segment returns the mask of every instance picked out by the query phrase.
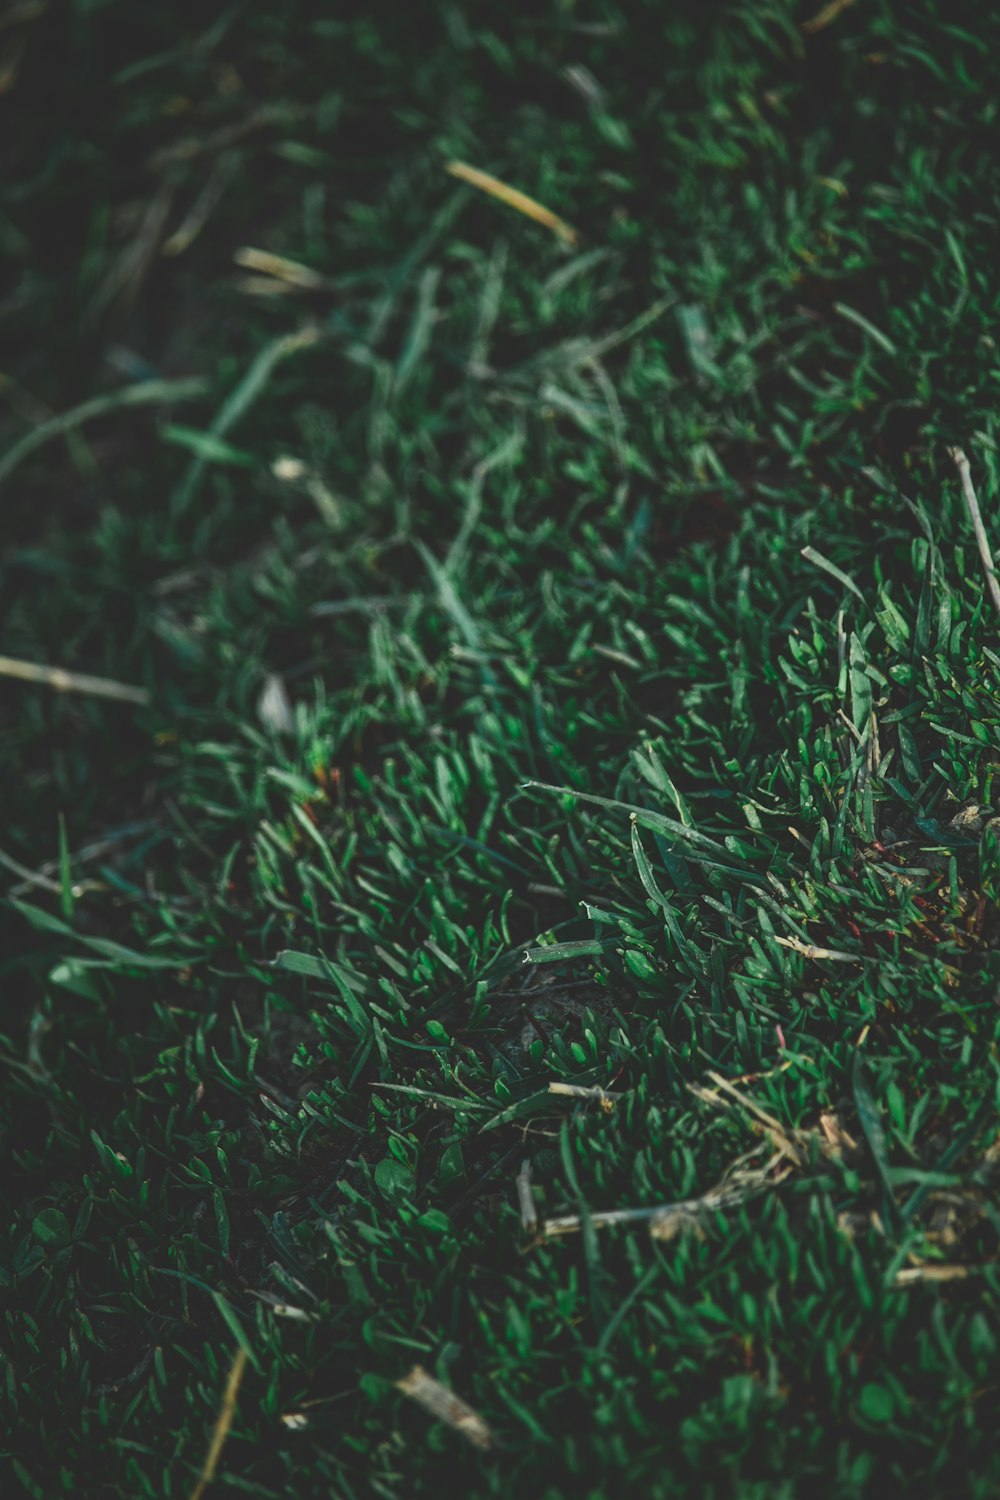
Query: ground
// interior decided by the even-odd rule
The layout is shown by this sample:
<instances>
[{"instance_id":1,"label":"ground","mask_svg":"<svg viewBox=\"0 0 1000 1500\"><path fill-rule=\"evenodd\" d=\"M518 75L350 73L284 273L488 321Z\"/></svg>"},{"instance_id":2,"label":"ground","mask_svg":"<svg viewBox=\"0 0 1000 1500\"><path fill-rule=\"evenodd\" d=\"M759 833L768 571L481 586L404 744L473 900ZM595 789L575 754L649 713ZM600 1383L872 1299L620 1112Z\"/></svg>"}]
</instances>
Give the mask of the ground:
<instances>
[{"instance_id":1,"label":"ground","mask_svg":"<svg viewBox=\"0 0 1000 1500\"><path fill-rule=\"evenodd\" d=\"M10 1493L36 1497L475 1497L995 1495L997 1488L1000 985L1000 641L969 490L998 542L999 12L960 0L701 0L333 5L15 4L0 21L3 499L0 607L2 802L2 1456ZM542 218L449 170L457 161L531 197Z\"/></svg>"}]
</instances>

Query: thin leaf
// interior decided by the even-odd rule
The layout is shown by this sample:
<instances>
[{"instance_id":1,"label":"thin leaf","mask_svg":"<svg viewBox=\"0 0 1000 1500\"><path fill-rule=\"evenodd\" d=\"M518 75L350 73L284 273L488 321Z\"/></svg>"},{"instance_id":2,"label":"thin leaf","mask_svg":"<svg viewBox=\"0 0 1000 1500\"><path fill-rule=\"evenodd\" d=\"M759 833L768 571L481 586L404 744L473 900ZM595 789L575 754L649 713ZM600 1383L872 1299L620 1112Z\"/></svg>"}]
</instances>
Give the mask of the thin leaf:
<instances>
[{"instance_id":1,"label":"thin leaf","mask_svg":"<svg viewBox=\"0 0 1000 1500\"><path fill-rule=\"evenodd\" d=\"M252 406L265 389L276 367L290 355L315 344L320 336L316 328L310 325L292 334L284 335L266 345L251 363L244 376L220 408L207 433L210 439L222 439ZM209 460L202 454L197 454L171 498L171 508L174 515L180 515L187 509L194 497Z\"/></svg>"},{"instance_id":2,"label":"thin leaf","mask_svg":"<svg viewBox=\"0 0 1000 1500\"><path fill-rule=\"evenodd\" d=\"M0 482L8 478L30 454L54 439L67 434L87 422L111 412L143 405L168 403L193 399L203 394L207 388L205 380L188 378L176 380L149 380L92 399L35 427L10 448L0 461Z\"/></svg>"},{"instance_id":3,"label":"thin leaf","mask_svg":"<svg viewBox=\"0 0 1000 1500\"><path fill-rule=\"evenodd\" d=\"M69 849L64 815L60 811L58 820L59 840L59 858L61 907L64 919L67 924L72 925L74 910L74 900Z\"/></svg>"},{"instance_id":4,"label":"thin leaf","mask_svg":"<svg viewBox=\"0 0 1000 1500\"><path fill-rule=\"evenodd\" d=\"M811 546L802 547L800 554L806 561L810 562L824 571L857 597L862 604L866 603L864 596L859 588L849 576L817 550Z\"/></svg>"},{"instance_id":5,"label":"thin leaf","mask_svg":"<svg viewBox=\"0 0 1000 1500\"><path fill-rule=\"evenodd\" d=\"M724 845L675 819L619 800L580 791L572 787L562 786L531 780L522 784L524 788L545 791L629 814L638 824L651 830L731 858L731 852Z\"/></svg>"},{"instance_id":6,"label":"thin leaf","mask_svg":"<svg viewBox=\"0 0 1000 1500\"><path fill-rule=\"evenodd\" d=\"M220 1291L214 1289L211 1294L217 1308L231 1332L237 1344L257 1372L261 1374L261 1366L239 1315Z\"/></svg>"},{"instance_id":7,"label":"thin leaf","mask_svg":"<svg viewBox=\"0 0 1000 1500\"><path fill-rule=\"evenodd\" d=\"M886 1138L879 1110L869 1080L869 1074L861 1053L856 1050L854 1054L852 1085L859 1121L869 1147L884 1193L884 1198L889 1217L894 1218L897 1212L891 1182Z\"/></svg>"},{"instance_id":8,"label":"thin leaf","mask_svg":"<svg viewBox=\"0 0 1000 1500\"><path fill-rule=\"evenodd\" d=\"M524 954L524 963L539 964L569 960L584 957L599 956L605 944L595 939L563 942L527 949Z\"/></svg>"}]
</instances>

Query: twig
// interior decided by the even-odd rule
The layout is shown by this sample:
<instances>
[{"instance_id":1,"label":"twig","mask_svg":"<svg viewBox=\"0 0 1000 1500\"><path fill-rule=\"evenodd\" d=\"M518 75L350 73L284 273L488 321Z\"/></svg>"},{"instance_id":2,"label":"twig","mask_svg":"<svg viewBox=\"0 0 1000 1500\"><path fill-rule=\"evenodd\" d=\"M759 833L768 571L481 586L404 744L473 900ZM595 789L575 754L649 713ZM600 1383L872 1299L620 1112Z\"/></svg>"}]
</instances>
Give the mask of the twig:
<instances>
[{"instance_id":1,"label":"twig","mask_svg":"<svg viewBox=\"0 0 1000 1500\"><path fill-rule=\"evenodd\" d=\"M963 449L957 446L948 448L948 454L958 469L963 495L972 523L981 562L992 602L996 611L1000 616L1000 584L997 580L992 553L986 533L971 476L969 461Z\"/></svg>"},{"instance_id":2,"label":"twig","mask_svg":"<svg viewBox=\"0 0 1000 1500\"><path fill-rule=\"evenodd\" d=\"M433 1417L458 1432L477 1448L488 1451L493 1445L494 1439L489 1426L477 1412L451 1390L426 1372L418 1363L404 1378L396 1382L397 1388L420 1405Z\"/></svg>"},{"instance_id":3,"label":"twig","mask_svg":"<svg viewBox=\"0 0 1000 1500\"><path fill-rule=\"evenodd\" d=\"M197 1483L189 1500L200 1500L212 1481L235 1414L238 1395L247 1362L247 1353L241 1348L236 1352L226 1385L220 1409L216 1420L207 1454Z\"/></svg>"},{"instance_id":4,"label":"twig","mask_svg":"<svg viewBox=\"0 0 1000 1500\"><path fill-rule=\"evenodd\" d=\"M529 218L549 229L566 244L573 245L577 244L577 231L536 200L491 175L458 160L447 163L446 170L449 174L490 195Z\"/></svg>"},{"instance_id":5,"label":"twig","mask_svg":"<svg viewBox=\"0 0 1000 1500\"><path fill-rule=\"evenodd\" d=\"M523 1230L527 1234L532 1234L536 1231L538 1217L531 1186L532 1172L530 1160L526 1159L522 1164L521 1169L516 1178L516 1189Z\"/></svg>"},{"instance_id":6,"label":"twig","mask_svg":"<svg viewBox=\"0 0 1000 1500\"><path fill-rule=\"evenodd\" d=\"M76 692L147 706L150 702L150 695L147 690L102 677L78 673L62 668L0 656L0 675L31 682L41 683L60 691Z\"/></svg>"}]
</instances>

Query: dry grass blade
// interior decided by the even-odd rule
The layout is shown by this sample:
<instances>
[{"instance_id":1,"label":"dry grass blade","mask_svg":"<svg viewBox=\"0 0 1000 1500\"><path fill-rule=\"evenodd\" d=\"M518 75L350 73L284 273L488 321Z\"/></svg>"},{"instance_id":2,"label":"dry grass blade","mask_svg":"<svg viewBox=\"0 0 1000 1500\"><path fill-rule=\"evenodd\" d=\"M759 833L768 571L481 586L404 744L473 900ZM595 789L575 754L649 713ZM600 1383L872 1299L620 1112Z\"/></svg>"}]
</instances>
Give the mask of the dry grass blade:
<instances>
[{"instance_id":1,"label":"dry grass blade","mask_svg":"<svg viewBox=\"0 0 1000 1500\"><path fill-rule=\"evenodd\" d=\"M577 231L536 200L489 174L458 160L448 163L446 169L449 174L482 191L550 230L566 244L575 245L578 239Z\"/></svg>"},{"instance_id":2,"label":"dry grass blade","mask_svg":"<svg viewBox=\"0 0 1000 1500\"><path fill-rule=\"evenodd\" d=\"M719 1096L720 1092L730 1098L744 1109L768 1131L780 1153L796 1166L802 1166L808 1158L809 1137L803 1132L795 1129L787 1129L774 1117L720 1074L710 1070L707 1075L715 1088L710 1090L695 1084L688 1084L689 1090L697 1097L717 1107L723 1103Z\"/></svg>"},{"instance_id":3,"label":"dry grass blade","mask_svg":"<svg viewBox=\"0 0 1000 1500\"><path fill-rule=\"evenodd\" d=\"M986 1267L972 1267L959 1264L929 1264L900 1269L894 1277L894 1285L903 1286L924 1283L944 1283L964 1279Z\"/></svg>"},{"instance_id":4,"label":"dry grass blade","mask_svg":"<svg viewBox=\"0 0 1000 1500\"><path fill-rule=\"evenodd\" d=\"M802 30L807 34L814 34L824 29L833 23L840 15L854 4L856 0L831 0L825 6L810 19L802 23Z\"/></svg>"},{"instance_id":5,"label":"dry grass blade","mask_svg":"<svg viewBox=\"0 0 1000 1500\"><path fill-rule=\"evenodd\" d=\"M287 282L273 279L266 276L246 276L238 279L236 283L237 289L245 296L276 299L296 296L299 289Z\"/></svg>"},{"instance_id":6,"label":"dry grass blade","mask_svg":"<svg viewBox=\"0 0 1000 1500\"><path fill-rule=\"evenodd\" d=\"M619 1092L607 1091L598 1085L588 1087L556 1081L551 1081L548 1086L548 1094L591 1100L596 1100L602 1103L613 1103L624 1096Z\"/></svg>"},{"instance_id":7,"label":"dry grass blade","mask_svg":"<svg viewBox=\"0 0 1000 1500\"><path fill-rule=\"evenodd\" d=\"M268 673L259 694L256 707L258 719L264 729L272 733L285 735L293 733L295 728L295 719L294 710L283 677L276 673Z\"/></svg>"},{"instance_id":8,"label":"dry grass blade","mask_svg":"<svg viewBox=\"0 0 1000 1500\"><path fill-rule=\"evenodd\" d=\"M660 1210L652 1216L649 1222L650 1237L661 1242L668 1242L687 1234L694 1234L701 1238L705 1238L701 1215L684 1205L671 1205Z\"/></svg>"},{"instance_id":9,"label":"dry grass blade","mask_svg":"<svg viewBox=\"0 0 1000 1500\"><path fill-rule=\"evenodd\" d=\"M588 1220L595 1230L644 1223L648 1223L650 1233L654 1238L669 1239L701 1222L699 1217L714 1210L734 1206L751 1194L734 1188L727 1192L713 1192L700 1199L647 1207L622 1209L592 1213ZM542 1237L547 1239L582 1232L584 1216L573 1214L546 1220Z\"/></svg>"},{"instance_id":10,"label":"dry grass blade","mask_svg":"<svg viewBox=\"0 0 1000 1500\"><path fill-rule=\"evenodd\" d=\"M234 169L232 162L221 158L212 167L202 187L179 225L162 244L160 254L164 257L175 257L184 253L200 235L233 175Z\"/></svg>"},{"instance_id":11,"label":"dry grass blade","mask_svg":"<svg viewBox=\"0 0 1000 1500\"><path fill-rule=\"evenodd\" d=\"M247 1355L243 1349L237 1349L224 1392L222 1401L200 1476L190 1496L190 1500L200 1500L213 1480L235 1413L239 1391L247 1363Z\"/></svg>"},{"instance_id":12,"label":"dry grass blade","mask_svg":"<svg viewBox=\"0 0 1000 1500\"><path fill-rule=\"evenodd\" d=\"M16 33L0 54L0 96L7 94L13 89L17 81L27 45L27 32Z\"/></svg>"},{"instance_id":13,"label":"dry grass blade","mask_svg":"<svg viewBox=\"0 0 1000 1500\"><path fill-rule=\"evenodd\" d=\"M706 1199L648 1207L613 1210L590 1215L590 1224L596 1229L647 1223L651 1234L658 1238L670 1238L682 1228L684 1223L695 1224L699 1212L705 1212L710 1206L723 1207L729 1202L720 1201L710 1204ZM544 1238L553 1238L581 1231L584 1221L581 1215L566 1215L547 1220L544 1229ZM665 1231L668 1223L675 1225L673 1232Z\"/></svg>"},{"instance_id":14,"label":"dry grass blade","mask_svg":"<svg viewBox=\"0 0 1000 1500\"><path fill-rule=\"evenodd\" d=\"M174 186L164 182L146 204L133 236L121 252L113 261L90 303L87 316L96 321L117 302L126 308L134 304L161 249L175 194Z\"/></svg>"},{"instance_id":15,"label":"dry grass blade","mask_svg":"<svg viewBox=\"0 0 1000 1500\"><path fill-rule=\"evenodd\" d=\"M324 276L293 260L251 247L243 247L234 252L234 262L242 268L266 277L271 277L295 287L309 291L320 291L328 288L330 284Z\"/></svg>"},{"instance_id":16,"label":"dry grass blade","mask_svg":"<svg viewBox=\"0 0 1000 1500\"><path fill-rule=\"evenodd\" d=\"M835 1112L825 1112L819 1115L819 1125L822 1137L821 1143L824 1154L839 1160L846 1154L850 1155L859 1149L858 1143L850 1133L844 1128Z\"/></svg>"},{"instance_id":17,"label":"dry grass blade","mask_svg":"<svg viewBox=\"0 0 1000 1500\"><path fill-rule=\"evenodd\" d=\"M722 1181L699 1198L648 1207L623 1209L592 1213L588 1220L594 1229L646 1223L653 1238L670 1240L685 1232L700 1230L703 1220L711 1213L738 1205L767 1188L779 1185L792 1169L787 1163L782 1164L784 1152L780 1151L761 1167L749 1168L744 1164L759 1152L760 1148L731 1167ZM582 1231L583 1216L575 1214L546 1220L543 1238L553 1238Z\"/></svg>"},{"instance_id":18,"label":"dry grass blade","mask_svg":"<svg viewBox=\"0 0 1000 1500\"><path fill-rule=\"evenodd\" d=\"M63 668L0 656L0 675L25 681L44 684L58 691L73 692L146 706L151 702L150 693L145 689L115 681L107 678L74 672Z\"/></svg>"},{"instance_id":19,"label":"dry grass blade","mask_svg":"<svg viewBox=\"0 0 1000 1500\"><path fill-rule=\"evenodd\" d=\"M397 1388L422 1407L433 1417L460 1434L476 1447L486 1452L493 1446L494 1438L489 1426L477 1412L451 1390L426 1372L418 1363L405 1377L397 1382Z\"/></svg>"},{"instance_id":20,"label":"dry grass blade","mask_svg":"<svg viewBox=\"0 0 1000 1500\"><path fill-rule=\"evenodd\" d=\"M40 18L48 9L48 0L28 0L23 4L14 4L0 19L0 35L11 28L23 27L19 30L15 29L12 36L6 40L0 59L0 96L10 92L17 82L30 35L28 23Z\"/></svg>"},{"instance_id":21,"label":"dry grass blade","mask_svg":"<svg viewBox=\"0 0 1000 1500\"><path fill-rule=\"evenodd\" d=\"M10 6L0 17L0 32L15 26L28 23L43 16L49 10L49 0L22 0L22 3L16 3Z\"/></svg>"},{"instance_id":22,"label":"dry grass blade","mask_svg":"<svg viewBox=\"0 0 1000 1500\"><path fill-rule=\"evenodd\" d=\"M980 558L987 585L994 608L1000 615L1000 584L997 579L992 553L986 533L971 475L969 460L961 447L950 447L948 453L959 473L964 500L971 519Z\"/></svg>"},{"instance_id":23,"label":"dry grass blade","mask_svg":"<svg viewBox=\"0 0 1000 1500\"><path fill-rule=\"evenodd\" d=\"M589 1214L589 1222L594 1230L654 1221L658 1215L677 1212L693 1212L694 1202L659 1205L651 1207L629 1208ZM545 1239L581 1232L584 1221L583 1215L573 1214L550 1218L545 1221L543 1235Z\"/></svg>"},{"instance_id":24,"label":"dry grass blade","mask_svg":"<svg viewBox=\"0 0 1000 1500\"><path fill-rule=\"evenodd\" d=\"M794 937L777 936L775 940L778 944L807 958L815 960L825 960L843 962L863 962L863 955L848 952L844 950L834 950L805 943Z\"/></svg>"},{"instance_id":25,"label":"dry grass blade","mask_svg":"<svg viewBox=\"0 0 1000 1500\"><path fill-rule=\"evenodd\" d=\"M154 153L147 162L147 169L155 175L176 163L188 161L231 147L257 131L278 123L290 124L297 114L284 103L262 106L242 119L203 136L189 136Z\"/></svg>"},{"instance_id":26,"label":"dry grass blade","mask_svg":"<svg viewBox=\"0 0 1000 1500\"><path fill-rule=\"evenodd\" d=\"M516 1189L523 1230L527 1234L533 1234L537 1228L537 1211L532 1191L532 1170L530 1161L525 1159L516 1179Z\"/></svg>"}]
</instances>

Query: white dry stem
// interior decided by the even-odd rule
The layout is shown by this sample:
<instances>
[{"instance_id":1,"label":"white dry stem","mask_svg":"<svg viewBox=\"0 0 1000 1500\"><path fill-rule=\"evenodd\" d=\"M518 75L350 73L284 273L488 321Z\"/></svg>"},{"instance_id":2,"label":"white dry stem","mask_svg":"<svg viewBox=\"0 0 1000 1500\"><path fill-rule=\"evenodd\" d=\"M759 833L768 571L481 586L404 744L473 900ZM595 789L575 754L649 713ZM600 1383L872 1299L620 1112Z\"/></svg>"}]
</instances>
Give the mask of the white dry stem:
<instances>
[{"instance_id":1,"label":"white dry stem","mask_svg":"<svg viewBox=\"0 0 1000 1500\"><path fill-rule=\"evenodd\" d=\"M432 1416L463 1436L476 1447L484 1451L490 1449L494 1442L493 1434L484 1419L467 1403L427 1372L421 1365L417 1364L397 1384L398 1389L413 1400Z\"/></svg>"},{"instance_id":2,"label":"white dry stem","mask_svg":"<svg viewBox=\"0 0 1000 1500\"><path fill-rule=\"evenodd\" d=\"M147 690L107 678L79 673L54 666L0 656L0 675L45 685L59 691L80 693L86 695L103 697L144 706L150 703L150 695Z\"/></svg>"},{"instance_id":3,"label":"white dry stem","mask_svg":"<svg viewBox=\"0 0 1000 1500\"><path fill-rule=\"evenodd\" d=\"M986 533L971 475L969 460L961 447L950 447L948 453L958 470L964 499L972 523L978 550L989 593L995 609L1000 616L1000 584L997 579L992 553Z\"/></svg>"}]
</instances>

